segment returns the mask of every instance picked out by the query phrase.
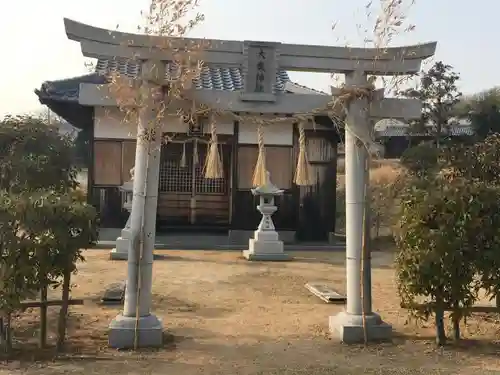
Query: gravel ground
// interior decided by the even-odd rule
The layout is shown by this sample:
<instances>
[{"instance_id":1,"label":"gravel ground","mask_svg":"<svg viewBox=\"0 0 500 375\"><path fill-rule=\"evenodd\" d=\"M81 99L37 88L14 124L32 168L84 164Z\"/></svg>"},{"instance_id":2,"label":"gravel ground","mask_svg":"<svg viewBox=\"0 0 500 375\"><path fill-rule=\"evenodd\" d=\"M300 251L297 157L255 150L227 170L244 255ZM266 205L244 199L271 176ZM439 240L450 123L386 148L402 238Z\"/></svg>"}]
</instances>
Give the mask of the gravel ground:
<instances>
[{"instance_id":1,"label":"gravel ground","mask_svg":"<svg viewBox=\"0 0 500 375\"><path fill-rule=\"evenodd\" d=\"M104 307L96 304L106 286L125 279L126 263L117 261L108 261L108 251L93 250L86 252L87 261L79 266L79 272L74 278L73 298L85 298L85 306L71 308L68 354L54 359L51 348L43 353L28 347L33 338L35 313L28 311L16 322L16 339L24 343L25 350L16 360L3 363L0 374L172 374L305 374L470 374L500 369L499 350L494 341L500 328L497 317L471 318L463 329L466 340L460 345L438 350L433 344L431 323L422 325L406 324L408 314L399 308L390 253L374 253L373 296L375 310L394 326L395 338L392 343L364 346L346 346L338 343L328 332L328 317L338 312L342 307L323 303L304 288L305 282L318 281L332 284L340 291L344 290L344 262L342 253L294 253L295 261L285 263L251 263L244 260L235 252L157 251L167 257L154 263L153 312L163 319L168 343L162 350L145 350L139 353L111 350L106 347L108 322L118 313L120 307ZM51 308L51 314L56 315L57 309Z\"/></svg>"}]
</instances>

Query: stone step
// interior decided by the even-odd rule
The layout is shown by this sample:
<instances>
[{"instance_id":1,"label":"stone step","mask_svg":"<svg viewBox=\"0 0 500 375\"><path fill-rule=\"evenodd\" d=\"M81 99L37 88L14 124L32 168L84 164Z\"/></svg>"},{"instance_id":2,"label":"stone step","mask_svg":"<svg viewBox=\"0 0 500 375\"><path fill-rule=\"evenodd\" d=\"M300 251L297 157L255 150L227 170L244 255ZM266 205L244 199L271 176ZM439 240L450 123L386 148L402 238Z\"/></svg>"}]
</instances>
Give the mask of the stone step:
<instances>
[{"instance_id":1,"label":"stone step","mask_svg":"<svg viewBox=\"0 0 500 375\"><path fill-rule=\"evenodd\" d=\"M248 249L249 244L247 239L237 239L231 240L227 234L195 234L191 233L181 234L171 234L157 233L156 238L155 249L178 250L241 250ZM285 251L290 250L315 250L319 251L326 250L345 250L345 244L341 243L331 245L326 242L299 242L299 243L284 244ZM99 239L96 248L113 249L116 243L116 238L120 236L121 229L101 228L99 232Z\"/></svg>"}]
</instances>

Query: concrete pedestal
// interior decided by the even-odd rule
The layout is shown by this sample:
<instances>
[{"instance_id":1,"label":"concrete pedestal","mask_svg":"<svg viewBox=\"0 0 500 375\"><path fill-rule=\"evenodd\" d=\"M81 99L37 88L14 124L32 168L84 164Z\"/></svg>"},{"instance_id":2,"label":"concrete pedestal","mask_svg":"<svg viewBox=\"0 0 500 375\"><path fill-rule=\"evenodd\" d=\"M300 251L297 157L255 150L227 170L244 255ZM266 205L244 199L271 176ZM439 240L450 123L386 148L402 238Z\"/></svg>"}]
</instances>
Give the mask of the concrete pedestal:
<instances>
[{"instance_id":1,"label":"concrete pedestal","mask_svg":"<svg viewBox=\"0 0 500 375\"><path fill-rule=\"evenodd\" d=\"M263 231L258 230L254 232L254 238L249 240L249 249L243 251L243 255L247 260L262 261L282 261L291 260L291 258L288 254L284 253L284 247L283 242L279 240L278 232L269 230Z\"/></svg>"},{"instance_id":2,"label":"concrete pedestal","mask_svg":"<svg viewBox=\"0 0 500 375\"><path fill-rule=\"evenodd\" d=\"M110 347L118 349L130 349L134 348L136 324L136 317L126 317L122 315L118 315L110 323L109 328L108 343ZM154 315L147 315L149 316L140 317L138 327L138 347L161 347L163 344L163 327L161 321Z\"/></svg>"},{"instance_id":3,"label":"concrete pedestal","mask_svg":"<svg viewBox=\"0 0 500 375\"><path fill-rule=\"evenodd\" d=\"M341 342L348 344L355 344L364 343L365 337L363 325L363 319L362 315L353 315L343 311L336 315L329 317L329 329L331 334L339 338ZM392 326L382 321L381 317L377 313L373 313L366 316L366 329L368 341L389 341L392 337Z\"/></svg>"},{"instance_id":4,"label":"concrete pedestal","mask_svg":"<svg viewBox=\"0 0 500 375\"><path fill-rule=\"evenodd\" d=\"M129 247L131 244L129 239L128 238L118 237L116 240L116 247L111 250L110 255L110 259L113 260L126 260L128 259L128 255Z\"/></svg>"},{"instance_id":5,"label":"concrete pedestal","mask_svg":"<svg viewBox=\"0 0 500 375\"><path fill-rule=\"evenodd\" d=\"M128 226L129 224L129 220L126 227L121 231L121 236L116 239L116 247L111 250L110 255L110 260L127 260L128 258L129 247L131 246L131 240L132 235L130 230Z\"/></svg>"}]
</instances>

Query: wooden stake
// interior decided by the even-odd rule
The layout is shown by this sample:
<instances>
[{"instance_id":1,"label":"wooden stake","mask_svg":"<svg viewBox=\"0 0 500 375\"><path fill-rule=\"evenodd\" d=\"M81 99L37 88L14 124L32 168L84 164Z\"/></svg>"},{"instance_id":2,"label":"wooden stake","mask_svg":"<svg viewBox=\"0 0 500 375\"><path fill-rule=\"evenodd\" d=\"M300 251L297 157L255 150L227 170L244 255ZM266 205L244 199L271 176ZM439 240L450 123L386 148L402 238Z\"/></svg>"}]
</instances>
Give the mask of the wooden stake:
<instances>
[{"instance_id":1,"label":"wooden stake","mask_svg":"<svg viewBox=\"0 0 500 375\"><path fill-rule=\"evenodd\" d=\"M66 336L69 301L71 278L71 271L70 264L68 264L65 269L63 275L62 295L61 302L61 307L59 313L58 321L58 325L57 346L56 344L57 351L62 351L64 346Z\"/></svg>"},{"instance_id":2,"label":"wooden stake","mask_svg":"<svg viewBox=\"0 0 500 375\"><path fill-rule=\"evenodd\" d=\"M47 335L47 305L40 305L40 320L39 343L39 348L42 349L46 347ZM42 303L47 302L47 295L48 289L46 284L46 280L44 280L44 285L42 285L40 292L40 300Z\"/></svg>"},{"instance_id":3,"label":"wooden stake","mask_svg":"<svg viewBox=\"0 0 500 375\"><path fill-rule=\"evenodd\" d=\"M9 354L12 352L12 316L11 312L6 313L5 333L5 352Z\"/></svg>"},{"instance_id":4,"label":"wooden stake","mask_svg":"<svg viewBox=\"0 0 500 375\"><path fill-rule=\"evenodd\" d=\"M370 224L369 220L370 220L369 212L370 208L368 199L369 195L368 185L369 173L369 158L367 158L364 168L364 172L366 177L364 194L365 202L363 209L363 226L362 245L361 268L361 281L360 279L361 288L362 320L364 339L364 346L368 345L368 336L366 322L366 316L368 312L366 306L368 295L366 295L367 289L365 284L366 280L366 272L370 272L367 268L368 262L367 256L369 252L368 245L369 247Z\"/></svg>"}]
</instances>

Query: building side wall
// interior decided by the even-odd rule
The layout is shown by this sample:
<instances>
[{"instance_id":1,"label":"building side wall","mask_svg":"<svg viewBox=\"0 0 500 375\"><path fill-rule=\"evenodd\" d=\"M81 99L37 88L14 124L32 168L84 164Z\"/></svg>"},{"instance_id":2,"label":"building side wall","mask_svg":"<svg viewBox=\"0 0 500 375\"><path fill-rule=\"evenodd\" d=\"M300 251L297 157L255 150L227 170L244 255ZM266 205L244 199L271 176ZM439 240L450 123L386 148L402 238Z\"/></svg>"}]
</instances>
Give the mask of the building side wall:
<instances>
[{"instance_id":1,"label":"building side wall","mask_svg":"<svg viewBox=\"0 0 500 375\"><path fill-rule=\"evenodd\" d=\"M135 156L136 124L126 120L126 116L117 108L113 109L102 107L96 107L94 119L94 161L93 182L94 186L119 186L130 179L130 170L134 164ZM293 122L291 120L270 125L264 127L264 139L268 155L268 167L274 182L279 183L281 189L289 189L291 185L292 173L291 152L293 145ZM242 188L247 189L251 187L251 174L257 158L257 146L258 140L257 125L250 119L239 123L239 129L238 134L234 134L234 121L231 116L221 117L217 124L217 134L233 136L237 142L238 146L244 150L237 161L244 169L238 181ZM167 117L164 122L163 131L170 133L186 133L189 127L177 117ZM208 137L209 129L203 128L204 132Z\"/></svg>"},{"instance_id":2,"label":"building side wall","mask_svg":"<svg viewBox=\"0 0 500 375\"><path fill-rule=\"evenodd\" d=\"M130 118L118 108L110 107L95 107L94 128L94 137L97 139L124 139L135 140L137 137L137 123ZM163 121L162 128L163 132L174 133L186 133L188 129L188 125L181 120L178 116L166 116ZM217 130L218 134L224 134L229 135L233 134L233 120L229 117L222 117L217 122ZM203 130L205 134L210 134L210 129L206 126Z\"/></svg>"}]
</instances>

